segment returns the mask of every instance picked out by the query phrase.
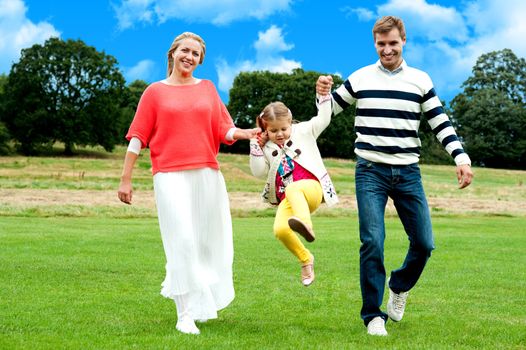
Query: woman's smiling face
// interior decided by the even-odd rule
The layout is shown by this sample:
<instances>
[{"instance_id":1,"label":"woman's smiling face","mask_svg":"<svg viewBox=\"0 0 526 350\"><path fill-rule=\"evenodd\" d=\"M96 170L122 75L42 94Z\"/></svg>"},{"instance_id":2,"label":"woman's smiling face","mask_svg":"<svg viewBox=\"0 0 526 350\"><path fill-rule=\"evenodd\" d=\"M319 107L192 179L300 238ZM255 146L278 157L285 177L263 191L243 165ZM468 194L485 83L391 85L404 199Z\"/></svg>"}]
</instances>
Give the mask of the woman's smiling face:
<instances>
[{"instance_id":1,"label":"woman's smiling face","mask_svg":"<svg viewBox=\"0 0 526 350\"><path fill-rule=\"evenodd\" d=\"M202 53L202 49L201 44L197 41L191 38L187 38L182 41L177 48L173 53L174 65L174 69L181 74L186 75L191 75L199 63Z\"/></svg>"}]
</instances>

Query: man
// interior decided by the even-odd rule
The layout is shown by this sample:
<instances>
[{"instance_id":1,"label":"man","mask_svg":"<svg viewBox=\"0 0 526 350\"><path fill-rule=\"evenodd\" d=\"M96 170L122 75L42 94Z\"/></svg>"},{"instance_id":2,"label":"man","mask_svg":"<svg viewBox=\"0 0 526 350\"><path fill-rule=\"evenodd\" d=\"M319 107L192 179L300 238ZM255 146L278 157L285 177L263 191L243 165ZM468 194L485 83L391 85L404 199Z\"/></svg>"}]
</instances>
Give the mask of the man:
<instances>
[{"instance_id":1,"label":"man","mask_svg":"<svg viewBox=\"0 0 526 350\"><path fill-rule=\"evenodd\" d=\"M378 19L373 28L373 36L379 61L356 71L339 87L332 94L334 115L356 102L355 128L356 132L355 153L357 157L355 176L361 246L360 251L360 281L362 296L361 316L370 335L387 335L385 324L388 317L397 322L402 319L409 291L417 282L434 247L429 209L422 185L418 162L421 143L418 137L418 128L422 112L436 136L455 161L459 188L464 188L471 183L473 175L469 156L465 153L433 87L432 81L426 73L408 66L402 58L403 48L406 42L405 28L401 19L391 16ZM389 298L387 305L387 314L381 311L386 275L383 258L385 237L384 214L388 196L392 199L409 239L409 248L405 260L399 269L392 271L388 280ZM319 76L316 87L319 95L329 94L332 83L332 76Z\"/></svg>"}]
</instances>

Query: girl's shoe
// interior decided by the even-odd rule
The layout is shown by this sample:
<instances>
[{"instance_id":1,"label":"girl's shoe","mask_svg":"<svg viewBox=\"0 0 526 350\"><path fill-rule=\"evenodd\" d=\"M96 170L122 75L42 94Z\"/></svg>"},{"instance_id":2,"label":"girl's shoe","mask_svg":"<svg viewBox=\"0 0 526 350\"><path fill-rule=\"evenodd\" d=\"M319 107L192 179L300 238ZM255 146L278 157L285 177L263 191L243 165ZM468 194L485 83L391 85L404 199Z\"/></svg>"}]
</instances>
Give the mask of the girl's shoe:
<instances>
[{"instance_id":1,"label":"girl's shoe","mask_svg":"<svg viewBox=\"0 0 526 350\"><path fill-rule=\"evenodd\" d=\"M307 286L311 285L315 278L314 267L314 257L312 254L309 262L301 266L301 280L303 285L307 287Z\"/></svg>"},{"instance_id":2,"label":"girl's shoe","mask_svg":"<svg viewBox=\"0 0 526 350\"><path fill-rule=\"evenodd\" d=\"M315 235L311 227L306 224L300 219L297 217L293 216L288 219L288 224L290 228L294 231L298 233L302 236L309 242L311 242L315 240Z\"/></svg>"}]
</instances>

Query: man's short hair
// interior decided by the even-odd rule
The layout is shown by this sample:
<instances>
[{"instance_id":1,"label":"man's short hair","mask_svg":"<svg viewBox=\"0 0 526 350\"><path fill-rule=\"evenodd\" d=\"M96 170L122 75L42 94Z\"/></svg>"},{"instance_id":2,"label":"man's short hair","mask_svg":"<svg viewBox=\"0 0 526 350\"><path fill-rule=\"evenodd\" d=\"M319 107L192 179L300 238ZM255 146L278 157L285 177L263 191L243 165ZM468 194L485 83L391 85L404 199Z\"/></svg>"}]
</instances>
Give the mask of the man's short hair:
<instances>
[{"instance_id":1,"label":"man's short hair","mask_svg":"<svg viewBox=\"0 0 526 350\"><path fill-rule=\"evenodd\" d=\"M406 37L405 27L402 19L398 17L392 16L385 16L378 19L375 23L372 30L373 34L373 39L376 40L376 34L379 33L381 34L390 32L394 28L398 29L401 37L405 41Z\"/></svg>"}]
</instances>

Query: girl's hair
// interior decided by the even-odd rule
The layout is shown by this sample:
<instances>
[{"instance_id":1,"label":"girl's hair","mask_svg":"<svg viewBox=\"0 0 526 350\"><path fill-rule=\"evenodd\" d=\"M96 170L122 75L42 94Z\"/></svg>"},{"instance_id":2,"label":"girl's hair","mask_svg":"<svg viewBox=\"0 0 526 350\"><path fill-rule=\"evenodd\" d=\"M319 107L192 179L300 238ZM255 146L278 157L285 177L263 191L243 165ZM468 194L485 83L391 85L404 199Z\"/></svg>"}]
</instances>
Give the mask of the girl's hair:
<instances>
[{"instance_id":1,"label":"girl's hair","mask_svg":"<svg viewBox=\"0 0 526 350\"><path fill-rule=\"evenodd\" d=\"M374 25L372 30L373 36L373 40L376 40L376 33L382 34L390 32L392 29L397 28L399 32L402 39L405 40L406 36L405 28L403 20L401 18L393 16L385 16L378 19Z\"/></svg>"},{"instance_id":2,"label":"girl's hair","mask_svg":"<svg viewBox=\"0 0 526 350\"><path fill-rule=\"evenodd\" d=\"M284 103L280 102L272 102L267 105L259 115L256 120L256 125L262 129L262 130L266 130L268 121L274 121L278 119L289 119L292 123L292 115L288 107Z\"/></svg>"},{"instance_id":3,"label":"girl's hair","mask_svg":"<svg viewBox=\"0 0 526 350\"><path fill-rule=\"evenodd\" d=\"M168 59L167 74L168 78L171 74L173 69L174 64L173 53L176 50L183 40L188 39L192 39L196 41L200 44L201 48L201 54L199 64L202 64L205 56L206 50L206 45L203 39L198 35L194 33L190 32L184 32L177 36L172 43L168 51L167 55Z\"/></svg>"}]
</instances>

